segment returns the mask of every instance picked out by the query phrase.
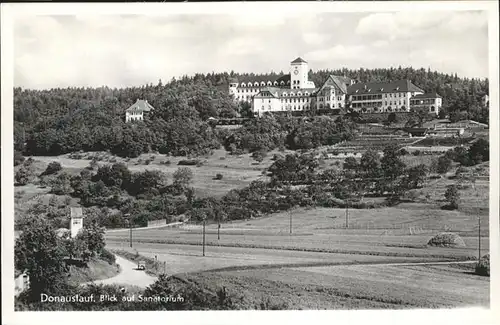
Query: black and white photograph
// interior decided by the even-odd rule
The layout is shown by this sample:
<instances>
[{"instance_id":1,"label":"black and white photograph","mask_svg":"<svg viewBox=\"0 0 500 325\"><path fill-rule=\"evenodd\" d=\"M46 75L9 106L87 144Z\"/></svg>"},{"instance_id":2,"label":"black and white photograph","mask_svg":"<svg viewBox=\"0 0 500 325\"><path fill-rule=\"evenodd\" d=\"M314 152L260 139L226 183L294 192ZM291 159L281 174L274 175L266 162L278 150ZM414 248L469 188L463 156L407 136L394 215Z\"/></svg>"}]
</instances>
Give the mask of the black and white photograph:
<instances>
[{"instance_id":1,"label":"black and white photograph","mask_svg":"<svg viewBox=\"0 0 500 325\"><path fill-rule=\"evenodd\" d=\"M498 42L498 2L447 2L447 6L404 2L369 4L362 11L349 4L265 3L201 4L138 6L136 11L126 4L81 4L61 10L53 4L31 12L29 4L2 6L2 253L2 286L9 289L11 317L28 314L34 322L38 312L65 312L180 311L459 310L471 308L491 313L493 292L490 259L498 260ZM490 313L477 322L492 320Z\"/></svg>"}]
</instances>

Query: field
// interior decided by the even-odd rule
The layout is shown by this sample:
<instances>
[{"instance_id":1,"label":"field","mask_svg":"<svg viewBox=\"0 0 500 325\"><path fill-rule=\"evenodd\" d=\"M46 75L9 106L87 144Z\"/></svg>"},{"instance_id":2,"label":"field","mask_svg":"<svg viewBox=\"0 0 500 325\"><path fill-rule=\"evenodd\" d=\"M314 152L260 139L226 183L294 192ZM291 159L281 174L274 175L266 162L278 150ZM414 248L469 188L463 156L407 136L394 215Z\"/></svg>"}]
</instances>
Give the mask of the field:
<instances>
[{"instance_id":1,"label":"field","mask_svg":"<svg viewBox=\"0 0 500 325\"><path fill-rule=\"evenodd\" d=\"M285 249L323 252L412 257L443 257L465 259L477 257L477 219L461 212L428 209L408 206L404 208L392 208L365 210L349 210L349 229L345 229L345 209L324 209L298 210L292 211L292 234L289 233L290 213L282 213L254 220L236 222L221 225L220 240L217 239L217 224L211 224L206 227L206 244L212 246ZM147 230L137 230L133 232L133 240L140 243L154 243L202 245L202 228L197 225L188 225L179 229L163 228ZM463 235L467 248L441 248L424 246L432 236L442 231L453 231ZM489 244L488 233L488 215L482 215L482 247L485 253L488 249ZM128 242L128 231L107 233L106 237L108 242Z\"/></svg>"},{"instance_id":2,"label":"field","mask_svg":"<svg viewBox=\"0 0 500 325\"><path fill-rule=\"evenodd\" d=\"M421 140L413 144L413 146L422 147L446 146L457 146L469 144L475 138L468 137L462 138L464 137L460 138L444 137L446 138L438 137L429 137Z\"/></svg>"},{"instance_id":3,"label":"field","mask_svg":"<svg viewBox=\"0 0 500 325\"><path fill-rule=\"evenodd\" d=\"M348 141L342 143L336 146L339 150L368 150L366 149L380 150L389 145L395 144L399 146L407 146L419 141L419 138L414 138L397 136L389 135L379 135L377 136L360 136L355 139Z\"/></svg>"},{"instance_id":4,"label":"field","mask_svg":"<svg viewBox=\"0 0 500 325\"><path fill-rule=\"evenodd\" d=\"M474 276L453 268L437 270L427 266L403 266L353 265L349 266L282 268L262 271L246 270L201 273L192 275L192 279L203 283L224 285L229 292L244 293L247 307L257 303L266 295L274 305L292 309L389 309L412 308L444 308L466 306L489 306L489 279Z\"/></svg>"},{"instance_id":5,"label":"field","mask_svg":"<svg viewBox=\"0 0 500 325\"><path fill-rule=\"evenodd\" d=\"M404 202L394 207L358 210L350 208L346 217L346 209L330 208L300 208L255 219L222 223L219 232L217 224L210 223L205 227L205 247L203 247L202 225L188 224L175 228L136 229L132 231L132 249L129 240L130 232L126 229L106 233L106 244L109 249L128 252L166 263L166 274L183 275L204 286L224 286L230 292L244 295L241 309L256 309L268 298L268 308L305 309L408 308L429 308L489 305L489 278L473 275L472 268L479 252L479 220L481 225L481 256L489 252L489 200L488 163L477 167L484 176L476 182L475 187L464 183L460 188L459 210L445 210L444 192L449 185L458 183L453 177L454 170L442 177L429 179L423 188L411 191ZM271 164L272 152L259 164L248 155L232 156L219 149L213 156L202 157L200 166L188 166L194 173L193 185L197 196L222 196L230 190L244 187L254 180L267 180L262 171ZM66 172L75 173L88 166L94 156L98 155L98 164L124 162L131 171L159 170L165 173L170 183L173 173L181 166L177 163L186 157L172 157L156 154L144 155L134 159L122 159L102 153L85 154L85 159L74 159L67 155L56 157L34 157L37 170L40 174L51 161L59 161ZM416 138L365 136L332 148L321 148L342 152L320 156L320 169L340 167L347 151L360 153L367 148L381 149L386 144L408 145L420 140ZM26 211L27 207L39 198L47 203L53 195L48 193L49 189L30 184L16 188L16 215ZM466 246L459 248L426 246L429 239L441 232L456 232L463 238ZM406 155L401 157L409 167L422 163L429 166L437 159L436 155ZM384 199L364 197L365 202ZM223 174L222 180L214 180L215 174ZM439 147L424 147L431 150Z\"/></svg>"},{"instance_id":6,"label":"field","mask_svg":"<svg viewBox=\"0 0 500 325\"><path fill-rule=\"evenodd\" d=\"M89 156L99 155L102 160L97 164L110 164L114 162L120 162L125 163L132 172L148 170L159 170L166 174L168 181L172 181L173 173L180 167L187 167L192 169L193 173L193 184L196 196L213 196L220 197L232 189L245 187L253 181L259 179L265 179L261 172L271 163L272 153L269 153L267 157L260 164L254 161L249 155L233 156L228 154L223 150L217 150L213 155L199 159L203 162L203 166L186 166L178 165L179 161L187 158L183 157L170 157L165 155L155 154L143 155L137 158L131 159L124 159L106 154L101 152L92 154ZM78 171L90 165L91 159L72 159L69 154L55 157L44 157L38 156L32 158L41 163L47 165L53 161L58 161L62 166L65 169ZM223 179L214 181L214 177L219 173L223 175ZM171 162L168 165L164 164L167 160ZM151 160L147 165L146 160ZM154 156L153 160L149 159Z\"/></svg>"}]
</instances>

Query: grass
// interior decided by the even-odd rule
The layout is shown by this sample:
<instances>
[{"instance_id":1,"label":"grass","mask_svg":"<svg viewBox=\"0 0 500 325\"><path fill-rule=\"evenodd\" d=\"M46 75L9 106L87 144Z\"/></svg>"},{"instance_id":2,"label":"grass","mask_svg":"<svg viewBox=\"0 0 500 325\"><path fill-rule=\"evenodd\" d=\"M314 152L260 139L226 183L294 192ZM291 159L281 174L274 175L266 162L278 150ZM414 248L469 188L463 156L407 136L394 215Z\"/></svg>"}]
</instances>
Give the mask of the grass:
<instances>
[{"instance_id":1,"label":"grass","mask_svg":"<svg viewBox=\"0 0 500 325\"><path fill-rule=\"evenodd\" d=\"M116 264L111 265L106 261L99 259L92 259L87 263L87 267L77 267L73 265L70 266L70 276L69 281L74 284L78 284L92 281L105 279L110 278L119 274L120 270L119 266Z\"/></svg>"},{"instance_id":2,"label":"grass","mask_svg":"<svg viewBox=\"0 0 500 325\"><path fill-rule=\"evenodd\" d=\"M156 154L153 160L151 160L152 154L144 154L136 158L128 159L107 155L104 153L95 153L106 157L106 160L100 161L97 164L111 164L112 160L126 164L132 172L137 172L147 170L158 170L164 172L170 182L173 180L173 173L180 167L187 167L192 169L193 173L193 185L196 195L204 197L209 196L214 196L218 197L222 196L232 189L245 187L253 181L259 179L263 179L262 170L266 168L272 163L271 159L274 152L269 153L267 157L259 165L254 165L254 160L247 154L239 156L233 156L228 154L223 150L216 150L213 155L199 158L203 163L201 167L193 166L181 166L177 165L179 161L186 160L186 157L171 157L166 155ZM65 170L71 169L76 170L80 170L88 166L91 160L89 159L71 159L69 154L56 157L32 157L46 165L53 161L58 161ZM215 174L222 174L224 179L218 180L213 180ZM169 165L161 164L168 159L171 163ZM145 161L151 162L145 165ZM224 157L223 161L220 157Z\"/></svg>"},{"instance_id":3,"label":"grass","mask_svg":"<svg viewBox=\"0 0 500 325\"><path fill-rule=\"evenodd\" d=\"M256 270L256 269L197 273L188 275L190 279L203 286L210 287L215 285L224 286L230 294L244 293L243 308L249 308L265 298L282 303L286 309L383 309L456 307L476 305L487 306L489 302L489 282L481 277L467 275L462 272L437 271L429 268L416 266L409 267L397 266L346 266L287 268ZM441 283L436 288L435 283Z\"/></svg>"},{"instance_id":4,"label":"grass","mask_svg":"<svg viewBox=\"0 0 500 325\"><path fill-rule=\"evenodd\" d=\"M431 147L436 146L457 146L464 145L470 143L473 139L472 137L458 138L454 138L446 137L442 138L438 137L434 137L430 138L425 138L413 144L415 146Z\"/></svg>"},{"instance_id":5,"label":"grass","mask_svg":"<svg viewBox=\"0 0 500 325\"><path fill-rule=\"evenodd\" d=\"M345 209L326 208L308 209L299 209L292 211L292 235L289 235L290 213L286 212L247 221L239 221L221 225L221 240L217 239L217 225L209 224L206 228L206 245L213 246L282 249L302 251L393 256L445 257L465 259L475 257L478 245L477 234L477 217L462 211L450 211L442 210L432 204L406 203L399 207L364 210L349 209L349 229L345 229ZM133 242L201 245L201 225L189 225L179 229L167 229L135 230ZM462 236L466 244L466 248L430 248L426 246L430 238L443 231L452 231ZM488 214L482 214L482 247L489 247L488 228ZM128 232L116 232L106 234L107 240L117 242L128 240Z\"/></svg>"}]
</instances>

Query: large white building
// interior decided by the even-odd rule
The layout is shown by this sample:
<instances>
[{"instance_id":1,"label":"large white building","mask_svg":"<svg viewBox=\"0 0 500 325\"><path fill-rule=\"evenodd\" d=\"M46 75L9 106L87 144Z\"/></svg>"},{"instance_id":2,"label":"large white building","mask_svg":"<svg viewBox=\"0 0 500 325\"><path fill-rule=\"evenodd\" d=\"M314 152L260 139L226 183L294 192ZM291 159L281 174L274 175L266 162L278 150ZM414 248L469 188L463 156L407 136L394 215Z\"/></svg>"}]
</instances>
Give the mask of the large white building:
<instances>
[{"instance_id":1,"label":"large white building","mask_svg":"<svg viewBox=\"0 0 500 325\"><path fill-rule=\"evenodd\" d=\"M343 76L330 75L320 88L316 88L314 83L308 80L308 63L300 57L290 63L290 73L271 79L260 76L249 77L238 80L231 80L229 87L229 91L237 101L246 101L251 103L253 112L259 116L267 112L305 111L310 109L323 110L333 110L344 111L348 108L361 113L409 112L413 109L418 110L424 109L429 112L437 115L442 105L441 97L437 94L426 95L423 90L416 86L410 80L401 80L388 82L358 83L353 79Z\"/></svg>"}]
</instances>

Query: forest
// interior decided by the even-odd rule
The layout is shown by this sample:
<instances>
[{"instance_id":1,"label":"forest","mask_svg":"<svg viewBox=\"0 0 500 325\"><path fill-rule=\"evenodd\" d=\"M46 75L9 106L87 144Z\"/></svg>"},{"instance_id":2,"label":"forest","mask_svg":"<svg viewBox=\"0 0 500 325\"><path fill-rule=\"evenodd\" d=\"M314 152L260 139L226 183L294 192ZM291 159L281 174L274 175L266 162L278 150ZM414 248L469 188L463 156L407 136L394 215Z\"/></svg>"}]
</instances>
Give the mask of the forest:
<instances>
[{"instance_id":1,"label":"forest","mask_svg":"<svg viewBox=\"0 0 500 325\"><path fill-rule=\"evenodd\" d=\"M270 147L278 147L283 143L292 149L310 148L322 144L330 144L349 136L351 128L339 123L342 119L333 121L323 119L309 125L317 130L308 135L307 124L290 126L288 122L279 124L283 129L270 122L261 126L252 121L241 130L230 132L220 132L207 123L207 117L234 117L251 115L249 105L235 103L227 92L227 86L230 78L244 78L253 74L225 73L197 74L193 76L184 76L164 84L161 80L156 84L120 89L106 87L90 88L59 88L47 90L34 90L14 88L14 149L26 155L55 155L79 151L97 151L106 150L123 157L136 157L142 153L153 151L174 155L194 155L205 154L222 145L231 151L238 149L252 152L263 149L263 142L271 143ZM488 109L481 106L481 98L488 93L488 79L470 79L423 69L403 68L386 69L330 70L310 71L309 79L319 85L323 83L329 74L345 75L361 82L408 79L427 92L436 92L443 97L443 112L453 118L471 118L478 121L488 123ZM144 122L124 123L124 111L138 99L146 99L155 109ZM326 128L332 132L319 131L318 127ZM268 78L275 78L278 74L270 73Z\"/></svg>"}]
</instances>

